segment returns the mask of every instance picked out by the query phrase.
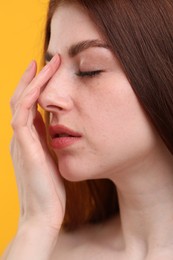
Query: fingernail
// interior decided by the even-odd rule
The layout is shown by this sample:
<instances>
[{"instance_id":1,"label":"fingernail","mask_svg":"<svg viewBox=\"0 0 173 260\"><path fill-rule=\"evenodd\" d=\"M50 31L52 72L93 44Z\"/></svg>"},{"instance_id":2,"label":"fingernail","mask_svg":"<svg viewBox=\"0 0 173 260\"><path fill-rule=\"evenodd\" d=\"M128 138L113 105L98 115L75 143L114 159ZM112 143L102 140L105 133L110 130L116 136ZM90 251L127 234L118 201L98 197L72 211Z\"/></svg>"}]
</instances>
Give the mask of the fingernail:
<instances>
[{"instance_id":1,"label":"fingernail","mask_svg":"<svg viewBox=\"0 0 173 260\"><path fill-rule=\"evenodd\" d=\"M58 59L59 55L57 54L55 54L55 55L48 64L44 67L43 66L42 72L44 72L50 69L50 64L49 66L50 62L52 63L56 63Z\"/></svg>"},{"instance_id":2,"label":"fingernail","mask_svg":"<svg viewBox=\"0 0 173 260\"><path fill-rule=\"evenodd\" d=\"M57 58L60 56L58 54L54 54L56 55L52 58L51 63L55 63L53 62L57 61Z\"/></svg>"}]
</instances>

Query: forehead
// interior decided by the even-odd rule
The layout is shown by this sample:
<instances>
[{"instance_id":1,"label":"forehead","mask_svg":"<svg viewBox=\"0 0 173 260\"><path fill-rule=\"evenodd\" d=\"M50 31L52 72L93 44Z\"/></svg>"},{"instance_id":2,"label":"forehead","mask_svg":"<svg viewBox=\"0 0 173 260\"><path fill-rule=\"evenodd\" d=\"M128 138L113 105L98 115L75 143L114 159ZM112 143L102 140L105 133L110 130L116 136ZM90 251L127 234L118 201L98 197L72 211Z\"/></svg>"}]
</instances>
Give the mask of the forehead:
<instances>
[{"instance_id":1,"label":"forehead","mask_svg":"<svg viewBox=\"0 0 173 260\"><path fill-rule=\"evenodd\" d=\"M48 49L49 49L53 52L61 52L64 48L68 48L71 45L77 42L83 41L91 39L103 39L97 27L91 19L85 10L80 6L76 4L62 4L64 5L58 7L55 12L52 18L51 25L51 35Z\"/></svg>"}]
</instances>

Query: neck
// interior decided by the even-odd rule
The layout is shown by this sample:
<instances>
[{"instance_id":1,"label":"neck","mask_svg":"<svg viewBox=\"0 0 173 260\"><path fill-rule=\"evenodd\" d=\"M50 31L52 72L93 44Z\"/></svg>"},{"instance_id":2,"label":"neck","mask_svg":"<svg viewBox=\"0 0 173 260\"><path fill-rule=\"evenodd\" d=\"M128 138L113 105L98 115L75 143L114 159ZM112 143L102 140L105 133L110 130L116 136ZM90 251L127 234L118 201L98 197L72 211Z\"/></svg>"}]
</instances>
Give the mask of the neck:
<instances>
[{"instance_id":1,"label":"neck","mask_svg":"<svg viewBox=\"0 0 173 260\"><path fill-rule=\"evenodd\" d=\"M131 251L138 248L140 253L147 254L152 251L157 251L162 248L170 248L170 245L173 244L173 227L172 223L173 219L173 157L167 150L162 153L155 153L149 156L137 164L132 168L115 175L112 179L116 185L119 199L121 225L124 243L127 251Z\"/></svg>"}]
</instances>

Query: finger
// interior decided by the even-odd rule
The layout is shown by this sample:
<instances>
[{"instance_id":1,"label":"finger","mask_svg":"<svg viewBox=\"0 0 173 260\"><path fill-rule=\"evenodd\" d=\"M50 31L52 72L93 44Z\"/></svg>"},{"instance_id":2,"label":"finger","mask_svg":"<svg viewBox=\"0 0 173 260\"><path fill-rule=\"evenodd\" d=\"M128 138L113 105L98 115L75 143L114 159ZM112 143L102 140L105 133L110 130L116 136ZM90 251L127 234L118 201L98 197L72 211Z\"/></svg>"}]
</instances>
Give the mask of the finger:
<instances>
[{"instance_id":1,"label":"finger","mask_svg":"<svg viewBox=\"0 0 173 260\"><path fill-rule=\"evenodd\" d=\"M55 55L49 63L45 66L43 68L39 74L34 78L34 77L36 73L36 65L35 61L29 70L24 73L22 80L21 78L19 89L17 88L16 92L12 98L10 103L12 112L14 114L18 101L19 103L21 98L22 99L24 95L27 95L30 91L30 89L32 89L36 87L39 88L44 87L45 85L48 81L53 75L56 71L59 66L60 62L60 59L58 54L55 54Z\"/></svg>"},{"instance_id":2,"label":"finger","mask_svg":"<svg viewBox=\"0 0 173 260\"><path fill-rule=\"evenodd\" d=\"M20 99L16 106L14 115L12 120L11 125L18 140L21 140L21 143L25 144L26 138L27 136L27 141L32 143L37 140L38 143L38 136L34 135L35 136L32 135L31 126L33 123L34 117L32 117L32 115L34 108L39 96L41 87L45 86L44 85L50 78L57 69L59 65L59 56L57 55L56 54L49 64L47 64L37 77L36 76L30 84L32 86L26 90L28 91L24 91L23 95ZM31 119L29 123L29 118L33 118Z\"/></svg>"},{"instance_id":3,"label":"finger","mask_svg":"<svg viewBox=\"0 0 173 260\"><path fill-rule=\"evenodd\" d=\"M35 61L31 61L31 62L28 67L25 71L22 77L19 82L18 86L15 91L10 101L10 104L12 112L13 113L15 112L15 108L16 104L20 98L20 97L24 90L33 79L36 74L37 66L36 62Z\"/></svg>"},{"instance_id":4,"label":"finger","mask_svg":"<svg viewBox=\"0 0 173 260\"><path fill-rule=\"evenodd\" d=\"M36 111L36 115L34 119L34 124L31 126L34 127L41 138L44 139L44 137L46 142L46 127L44 122L42 116L38 110Z\"/></svg>"},{"instance_id":5,"label":"finger","mask_svg":"<svg viewBox=\"0 0 173 260\"><path fill-rule=\"evenodd\" d=\"M33 129L33 122L29 125L28 125L29 120L32 115L32 110L35 105L37 98L38 100L39 93L39 89L35 88L27 95L26 96L18 106L15 113L11 123L12 127L14 131L15 138L20 146L23 150L25 152L28 154L28 158L33 156L33 149L37 149L37 151L40 151L40 148L43 148L43 140L41 136L39 139L39 137L37 132L36 129ZM39 152L35 152L35 160L37 156L40 157ZM46 144L44 144L44 148L46 148ZM41 137L42 141L40 143L40 139ZM34 121L33 117L31 121ZM39 158L38 157L36 161L40 159ZM37 114L37 109L36 112Z\"/></svg>"},{"instance_id":6,"label":"finger","mask_svg":"<svg viewBox=\"0 0 173 260\"><path fill-rule=\"evenodd\" d=\"M53 75L57 70L60 64L60 59L58 54L55 54L55 55L49 63L45 66L44 67L41 71L31 82L28 86L26 90L23 93L21 97L21 99L31 91L35 88L39 89L40 92L42 87L43 88L44 88L46 83L48 82Z\"/></svg>"},{"instance_id":7,"label":"finger","mask_svg":"<svg viewBox=\"0 0 173 260\"><path fill-rule=\"evenodd\" d=\"M13 129L15 132L19 130L20 130L21 127L25 127L27 126L29 114L30 110L36 101L39 95L39 91L36 87L35 89L30 90L30 92L26 95L25 96L17 105L15 113L11 122L11 125Z\"/></svg>"},{"instance_id":8,"label":"finger","mask_svg":"<svg viewBox=\"0 0 173 260\"><path fill-rule=\"evenodd\" d=\"M29 113L28 109L34 106L34 103L32 103L32 98L30 101L30 97L31 97L33 93L40 93L42 87L43 88L47 82L52 76L56 71L60 63L59 55L57 53L53 58L42 70L32 81L27 88L23 93L18 101L16 105L15 110L17 110L17 107L23 107L24 111L18 116L16 116L20 113L17 113L15 117L14 118L13 122L15 122L15 126L13 123L12 125L16 127L19 122L19 126L26 126L29 118ZM30 124L34 122L33 121L34 117L31 117ZM24 121L24 116L26 116L25 119ZM36 102L36 101L37 100L33 101ZM30 102L31 100L31 104Z\"/></svg>"},{"instance_id":9,"label":"finger","mask_svg":"<svg viewBox=\"0 0 173 260\"><path fill-rule=\"evenodd\" d=\"M47 139L45 123L44 122L42 116L38 110L37 109L37 104L35 104L32 108L29 114L27 125L31 132L31 135L33 135L33 139L37 136L40 141L41 145L42 143L43 148L46 148L47 145L46 144Z\"/></svg>"}]
</instances>

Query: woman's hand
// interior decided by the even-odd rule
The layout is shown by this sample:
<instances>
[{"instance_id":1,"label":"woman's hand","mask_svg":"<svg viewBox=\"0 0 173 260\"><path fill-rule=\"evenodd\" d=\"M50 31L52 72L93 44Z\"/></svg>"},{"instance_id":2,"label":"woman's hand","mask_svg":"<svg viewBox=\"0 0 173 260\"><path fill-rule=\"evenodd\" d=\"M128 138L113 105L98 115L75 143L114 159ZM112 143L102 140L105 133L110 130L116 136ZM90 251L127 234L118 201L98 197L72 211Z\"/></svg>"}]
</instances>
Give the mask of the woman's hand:
<instances>
[{"instance_id":1,"label":"woman's hand","mask_svg":"<svg viewBox=\"0 0 173 260\"><path fill-rule=\"evenodd\" d=\"M58 233L60 229L63 220L65 209L65 192L63 183L58 171L58 168L51 156L46 141L46 132L44 123L40 114L37 110L37 101L42 90L50 79L58 69L60 61L58 55L55 55L53 59L46 65L40 73L36 77L36 63L33 61L22 77L11 101L11 107L13 116L11 124L14 131L14 135L11 144L11 152L18 188L20 207L20 213L19 229L23 226L36 226L42 228L43 227Z\"/></svg>"}]
</instances>

